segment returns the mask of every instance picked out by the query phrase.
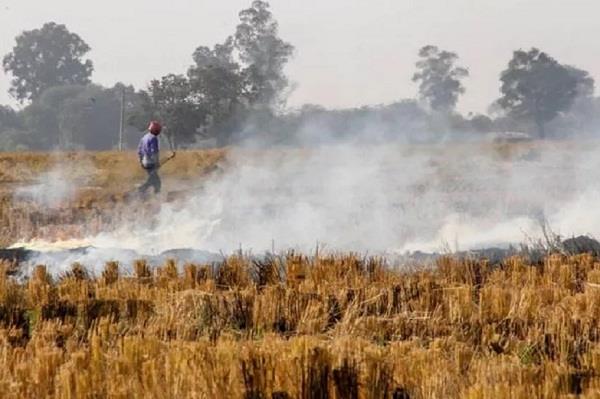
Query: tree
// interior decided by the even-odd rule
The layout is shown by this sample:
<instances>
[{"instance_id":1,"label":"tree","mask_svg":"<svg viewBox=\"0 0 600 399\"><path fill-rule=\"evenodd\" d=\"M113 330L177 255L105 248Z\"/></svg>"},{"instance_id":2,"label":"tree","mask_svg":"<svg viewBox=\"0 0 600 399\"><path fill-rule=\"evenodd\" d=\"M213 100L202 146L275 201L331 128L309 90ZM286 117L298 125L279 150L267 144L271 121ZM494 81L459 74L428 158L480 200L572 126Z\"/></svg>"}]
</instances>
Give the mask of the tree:
<instances>
[{"instance_id":1,"label":"tree","mask_svg":"<svg viewBox=\"0 0 600 399\"><path fill-rule=\"evenodd\" d=\"M12 128L21 128L22 126L21 120L19 116L15 110L8 106L0 105L0 131L6 130Z\"/></svg>"},{"instance_id":2,"label":"tree","mask_svg":"<svg viewBox=\"0 0 600 399\"><path fill-rule=\"evenodd\" d=\"M415 82L419 82L419 95L422 100L427 103L432 110L447 113L453 111L460 95L464 93L465 89L461 81L469 75L468 69L454 65L458 59L458 55L455 53L441 50L435 46L429 45L420 49L419 54L420 59L416 64L417 70L412 79Z\"/></svg>"},{"instance_id":3,"label":"tree","mask_svg":"<svg viewBox=\"0 0 600 399\"><path fill-rule=\"evenodd\" d=\"M143 94L145 121L152 119L160 120L164 124L166 136L172 146L176 147L182 143L191 143L195 141L198 128L205 122L206 112L200 106L191 88L190 81L183 75L168 74L159 80L153 80L148 87L148 91Z\"/></svg>"},{"instance_id":4,"label":"tree","mask_svg":"<svg viewBox=\"0 0 600 399\"><path fill-rule=\"evenodd\" d=\"M67 147L83 148L93 150L109 150L118 147L120 114L120 91L109 89L95 85L83 86L81 91L74 96L67 99L62 105L60 113L61 132Z\"/></svg>"},{"instance_id":5,"label":"tree","mask_svg":"<svg viewBox=\"0 0 600 399\"><path fill-rule=\"evenodd\" d=\"M74 85L68 85L51 88L45 91L28 106L23 111L24 124L30 135L32 149L37 150L45 150L59 148L65 148L70 145L67 139L63 134L61 123L62 117L62 111L64 104L67 100L79 94L84 88L84 86Z\"/></svg>"},{"instance_id":6,"label":"tree","mask_svg":"<svg viewBox=\"0 0 600 399\"><path fill-rule=\"evenodd\" d=\"M0 105L0 151L7 151L24 150L28 148L28 136L23 127L23 121L20 114L10 107Z\"/></svg>"},{"instance_id":7,"label":"tree","mask_svg":"<svg viewBox=\"0 0 600 399\"><path fill-rule=\"evenodd\" d=\"M244 66L241 72L244 84L244 95L252 107L270 108L281 104L283 94L289 83L283 71L284 67L293 53L294 47L280 38L278 34L278 24L274 19L267 1L254 0L250 8L243 10L239 13L240 23L236 28L235 39L235 47Z\"/></svg>"},{"instance_id":8,"label":"tree","mask_svg":"<svg viewBox=\"0 0 600 399\"><path fill-rule=\"evenodd\" d=\"M219 146L230 144L236 132L249 132L257 129L240 129L244 125L260 129L265 121L273 119L274 109L282 105L289 82L283 70L293 52L293 46L279 38L278 25L269 9L269 3L262 1L254 1L250 8L242 10L239 14L240 21L233 36L227 38L223 44L218 44L211 48L204 46L198 47L193 55L194 65L187 70L191 93L186 103L194 105L198 117L194 122L202 121L197 132L204 137L215 137Z\"/></svg>"},{"instance_id":9,"label":"tree","mask_svg":"<svg viewBox=\"0 0 600 399\"><path fill-rule=\"evenodd\" d=\"M564 66L571 76L575 79L577 83L576 92L576 100L591 100L594 94L595 88L595 83L594 79L590 76L588 72L569 65Z\"/></svg>"},{"instance_id":10,"label":"tree","mask_svg":"<svg viewBox=\"0 0 600 399\"><path fill-rule=\"evenodd\" d=\"M114 148L118 143L118 136L120 113L120 91L113 89L107 89L97 85L66 85L51 88L47 90L23 110L23 116L25 128L28 132L31 147L36 150L85 148L91 150L108 150Z\"/></svg>"},{"instance_id":11,"label":"tree","mask_svg":"<svg viewBox=\"0 0 600 399\"><path fill-rule=\"evenodd\" d=\"M240 65L233 58L233 38L228 38L224 44L215 45L213 49L202 46L197 48L193 55L195 65L188 70L188 75L192 91L201 105L207 116L203 130L204 137L217 137L217 145L221 146L229 144L232 136L239 124L239 117L242 112L243 106L241 97L243 80L240 74Z\"/></svg>"},{"instance_id":12,"label":"tree","mask_svg":"<svg viewBox=\"0 0 600 399\"><path fill-rule=\"evenodd\" d=\"M90 47L76 34L69 32L65 26L51 22L45 24L42 28L24 32L16 38L16 45L11 52L4 57L3 62L4 71L13 75L10 92L21 102L38 98L45 90L51 87L63 85L84 85L90 83L90 77L93 71L93 63L89 60L82 61L82 57L90 51Z\"/></svg>"},{"instance_id":13,"label":"tree","mask_svg":"<svg viewBox=\"0 0 600 399\"><path fill-rule=\"evenodd\" d=\"M594 82L587 72L568 66L562 65L547 54L535 48L528 51L519 50L514 52L506 70L502 72L500 79L502 83L501 89L502 97L497 101L498 105L514 119L532 120L537 126L538 133L541 138L545 138L545 125L556 117L559 113L568 111L579 96L592 96L594 89Z\"/></svg>"},{"instance_id":14,"label":"tree","mask_svg":"<svg viewBox=\"0 0 600 399\"><path fill-rule=\"evenodd\" d=\"M480 133L487 133L493 131L494 127L494 122L489 116L481 114L472 115L469 119L465 121L467 125L472 131Z\"/></svg>"}]
</instances>

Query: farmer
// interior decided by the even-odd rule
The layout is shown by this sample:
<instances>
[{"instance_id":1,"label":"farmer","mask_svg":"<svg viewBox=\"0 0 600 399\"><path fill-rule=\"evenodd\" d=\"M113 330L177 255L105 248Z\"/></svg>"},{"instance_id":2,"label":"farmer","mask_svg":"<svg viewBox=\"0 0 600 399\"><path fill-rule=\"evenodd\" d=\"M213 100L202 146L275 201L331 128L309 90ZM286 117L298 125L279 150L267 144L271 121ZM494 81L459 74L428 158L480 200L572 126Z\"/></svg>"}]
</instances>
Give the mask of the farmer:
<instances>
[{"instance_id":1,"label":"farmer","mask_svg":"<svg viewBox=\"0 0 600 399\"><path fill-rule=\"evenodd\" d=\"M139 187L139 192L144 194L151 185L157 195L161 189L161 181L158 172L160 166L159 153L159 144L158 135L162 132L162 127L160 123L152 120L148 128L148 133L145 134L140 141L138 148L138 153L141 166L145 169L148 174L147 181Z\"/></svg>"}]
</instances>

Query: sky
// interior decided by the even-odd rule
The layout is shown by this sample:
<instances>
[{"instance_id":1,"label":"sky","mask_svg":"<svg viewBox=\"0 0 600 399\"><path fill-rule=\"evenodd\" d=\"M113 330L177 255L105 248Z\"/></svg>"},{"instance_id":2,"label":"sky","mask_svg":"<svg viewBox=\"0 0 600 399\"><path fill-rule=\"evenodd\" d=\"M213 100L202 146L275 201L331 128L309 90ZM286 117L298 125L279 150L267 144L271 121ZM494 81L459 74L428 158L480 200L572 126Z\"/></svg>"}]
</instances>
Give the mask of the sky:
<instances>
[{"instance_id":1,"label":"sky","mask_svg":"<svg viewBox=\"0 0 600 399\"><path fill-rule=\"evenodd\" d=\"M458 53L462 65L468 67L471 75L465 83L467 91L460 101L459 110L465 113L484 112L499 95L499 74L506 66L514 49L539 47L561 62L587 70L600 82L600 48L598 44L600 5L598 0L421 0L271 0L272 10L280 25L280 36L297 48L286 70L294 85L289 101L290 107L308 103L338 108L387 103L416 96L417 87L412 81L418 49L424 45L433 44ZM191 55L196 47L221 42L234 31L238 12L250 4L251 0L168 0L85 0L0 0L0 56L11 51L16 36L24 30L37 28L50 21L66 24L70 30L80 35L93 48L89 55L95 64L94 82L110 86L119 80L143 89L151 79L170 73L184 73L192 62ZM0 104L16 105L8 94L10 78L0 70Z\"/></svg>"}]
</instances>

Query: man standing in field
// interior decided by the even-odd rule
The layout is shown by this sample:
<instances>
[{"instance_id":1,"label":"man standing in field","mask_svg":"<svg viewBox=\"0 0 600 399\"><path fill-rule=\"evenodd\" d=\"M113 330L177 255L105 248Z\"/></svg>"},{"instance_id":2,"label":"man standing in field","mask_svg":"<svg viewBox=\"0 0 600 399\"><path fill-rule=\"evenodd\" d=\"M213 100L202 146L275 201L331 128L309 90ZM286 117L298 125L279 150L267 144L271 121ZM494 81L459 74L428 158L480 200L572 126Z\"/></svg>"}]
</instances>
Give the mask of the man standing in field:
<instances>
[{"instance_id":1,"label":"man standing in field","mask_svg":"<svg viewBox=\"0 0 600 399\"><path fill-rule=\"evenodd\" d=\"M152 186L156 195L161 191L161 181L158 172L160 166L159 151L159 144L158 135L162 132L162 127L160 123L156 121L152 121L148 128L148 132L141 138L138 148L138 153L141 166L145 169L148 174L147 181L139 187L139 192L145 194L148 188Z\"/></svg>"}]
</instances>

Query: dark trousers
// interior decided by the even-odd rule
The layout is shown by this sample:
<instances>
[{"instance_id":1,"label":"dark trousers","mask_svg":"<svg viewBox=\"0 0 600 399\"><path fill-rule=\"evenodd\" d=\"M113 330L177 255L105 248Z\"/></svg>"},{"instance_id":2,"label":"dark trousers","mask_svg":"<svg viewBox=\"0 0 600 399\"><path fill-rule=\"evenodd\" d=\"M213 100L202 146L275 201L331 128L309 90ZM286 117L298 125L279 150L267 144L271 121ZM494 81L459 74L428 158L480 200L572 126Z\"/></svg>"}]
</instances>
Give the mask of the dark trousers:
<instances>
[{"instance_id":1,"label":"dark trousers","mask_svg":"<svg viewBox=\"0 0 600 399\"><path fill-rule=\"evenodd\" d=\"M148 174L148 177L146 181L143 185L139 187L139 192L144 193L149 189L147 188L153 187L155 193L159 193L161 189L161 182L160 178L158 174L158 168L148 168L150 169L145 169Z\"/></svg>"}]
</instances>

